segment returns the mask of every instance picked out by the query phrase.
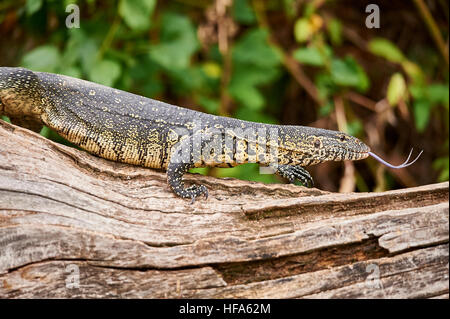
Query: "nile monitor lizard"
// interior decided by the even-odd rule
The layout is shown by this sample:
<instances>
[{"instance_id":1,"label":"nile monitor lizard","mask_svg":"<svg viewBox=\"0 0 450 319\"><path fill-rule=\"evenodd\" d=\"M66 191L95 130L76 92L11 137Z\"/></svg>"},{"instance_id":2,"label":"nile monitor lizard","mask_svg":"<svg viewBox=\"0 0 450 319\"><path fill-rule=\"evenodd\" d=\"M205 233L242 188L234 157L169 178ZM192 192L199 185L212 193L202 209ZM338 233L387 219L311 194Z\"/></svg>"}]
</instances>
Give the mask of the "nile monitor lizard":
<instances>
[{"instance_id":1,"label":"nile monitor lizard","mask_svg":"<svg viewBox=\"0 0 450 319\"><path fill-rule=\"evenodd\" d=\"M45 124L68 140L91 153L110 160L167 170L167 182L177 195L194 201L197 196L209 193L204 185L194 185L186 188L182 180L183 174L193 167L229 167L248 162L253 162L272 167L275 172L293 182L297 179L307 186L313 186L311 175L302 167L327 161L360 160L370 155L390 166L370 151L369 147L356 138L341 132L309 127L263 124L207 114L179 107L86 81L56 74L36 72L21 68L0 67L0 113L9 117L12 122L37 131ZM407 162L396 167L407 167Z\"/></svg>"}]
</instances>

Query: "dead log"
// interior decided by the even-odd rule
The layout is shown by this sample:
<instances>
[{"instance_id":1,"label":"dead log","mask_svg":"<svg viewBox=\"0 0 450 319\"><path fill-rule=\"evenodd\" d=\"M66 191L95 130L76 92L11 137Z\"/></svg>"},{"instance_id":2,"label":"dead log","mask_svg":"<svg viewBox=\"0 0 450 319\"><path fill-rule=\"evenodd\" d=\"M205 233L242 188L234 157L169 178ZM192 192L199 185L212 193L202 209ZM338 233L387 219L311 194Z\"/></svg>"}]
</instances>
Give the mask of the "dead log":
<instances>
[{"instance_id":1,"label":"dead log","mask_svg":"<svg viewBox=\"0 0 450 319\"><path fill-rule=\"evenodd\" d=\"M187 179L205 184L210 189L210 199L200 199L192 206L188 201L175 197L166 184L165 174L152 170L108 161L45 139L31 131L0 121L0 298L89 298L93 297L132 298L224 298L448 298L449 286L449 222L448 182L379 193L333 193L291 185L268 185L231 179L218 179L190 174Z\"/></svg>"}]
</instances>

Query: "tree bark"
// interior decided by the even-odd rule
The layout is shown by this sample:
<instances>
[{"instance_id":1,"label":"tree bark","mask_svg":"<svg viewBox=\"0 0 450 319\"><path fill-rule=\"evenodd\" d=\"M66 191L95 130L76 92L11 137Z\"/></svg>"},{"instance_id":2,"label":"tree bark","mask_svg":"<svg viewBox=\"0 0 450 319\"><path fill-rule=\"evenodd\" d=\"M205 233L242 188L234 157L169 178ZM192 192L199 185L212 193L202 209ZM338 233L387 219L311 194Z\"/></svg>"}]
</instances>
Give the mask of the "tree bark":
<instances>
[{"instance_id":1,"label":"tree bark","mask_svg":"<svg viewBox=\"0 0 450 319\"><path fill-rule=\"evenodd\" d=\"M269 185L232 179L219 179L196 175L186 175L187 181L205 184L209 190L209 199L199 198L192 206L188 200L177 198L167 186L164 172L111 162L43 138L34 132L0 121L0 298L237 298L448 298L449 284L449 222L448 182L379 193L333 193L291 185Z\"/></svg>"}]
</instances>

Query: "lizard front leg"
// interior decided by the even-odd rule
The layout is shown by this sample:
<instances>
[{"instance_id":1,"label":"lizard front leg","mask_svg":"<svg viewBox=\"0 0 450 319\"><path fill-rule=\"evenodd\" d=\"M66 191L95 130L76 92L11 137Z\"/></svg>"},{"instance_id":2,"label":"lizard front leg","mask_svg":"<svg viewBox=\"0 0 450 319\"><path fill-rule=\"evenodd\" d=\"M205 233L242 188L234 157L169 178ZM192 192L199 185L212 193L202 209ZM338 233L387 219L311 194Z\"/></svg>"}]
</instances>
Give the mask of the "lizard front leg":
<instances>
[{"instance_id":1,"label":"lizard front leg","mask_svg":"<svg viewBox=\"0 0 450 319\"><path fill-rule=\"evenodd\" d=\"M183 198L191 198L191 204L195 202L195 198L203 194L208 198L208 191L205 185L193 185L189 187L185 187L183 180L183 176L189 169L194 167L194 157L192 151L193 148L192 137L189 137L178 143L173 152L170 158L167 170L167 179L168 183L176 195L177 195Z\"/></svg>"},{"instance_id":2,"label":"lizard front leg","mask_svg":"<svg viewBox=\"0 0 450 319\"><path fill-rule=\"evenodd\" d=\"M290 183L294 183L296 179L300 181L304 186L309 187L313 187L314 184L313 179L310 174L307 170L300 166L280 165L276 165L278 166L274 166L271 168L275 169L276 173L283 177L289 179Z\"/></svg>"}]
</instances>

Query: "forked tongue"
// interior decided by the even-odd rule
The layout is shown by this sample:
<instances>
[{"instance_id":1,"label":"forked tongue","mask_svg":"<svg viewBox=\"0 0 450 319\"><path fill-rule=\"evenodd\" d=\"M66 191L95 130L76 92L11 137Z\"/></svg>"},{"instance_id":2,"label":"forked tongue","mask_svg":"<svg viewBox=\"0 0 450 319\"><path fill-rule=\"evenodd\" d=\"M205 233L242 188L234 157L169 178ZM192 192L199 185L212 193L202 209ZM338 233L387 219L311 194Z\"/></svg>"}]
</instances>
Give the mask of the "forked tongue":
<instances>
[{"instance_id":1,"label":"forked tongue","mask_svg":"<svg viewBox=\"0 0 450 319\"><path fill-rule=\"evenodd\" d=\"M423 152L423 149L414 160L408 163L413 151L413 149L411 149L411 150L408 157L405 161L405 162L401 164L396 166L389 163L384 160L377 155L371 152L367 153L381 163L391 168L396 169L407 167L411 165L416 162Z\"/></svg>"}]
</instances>

